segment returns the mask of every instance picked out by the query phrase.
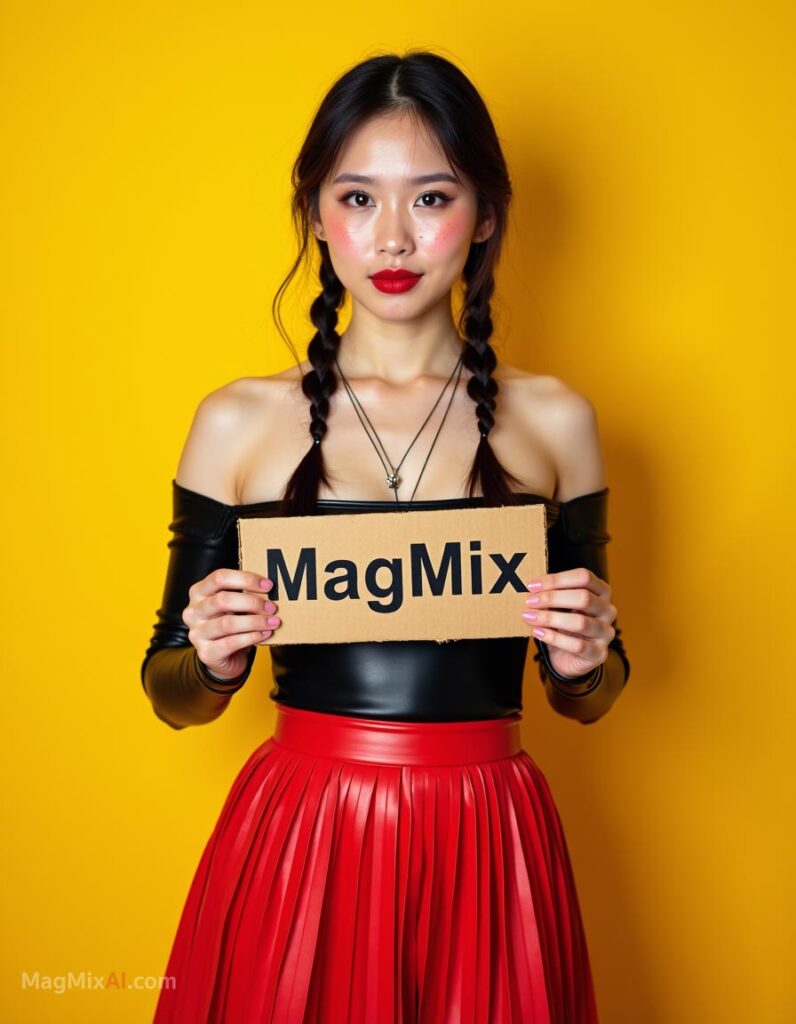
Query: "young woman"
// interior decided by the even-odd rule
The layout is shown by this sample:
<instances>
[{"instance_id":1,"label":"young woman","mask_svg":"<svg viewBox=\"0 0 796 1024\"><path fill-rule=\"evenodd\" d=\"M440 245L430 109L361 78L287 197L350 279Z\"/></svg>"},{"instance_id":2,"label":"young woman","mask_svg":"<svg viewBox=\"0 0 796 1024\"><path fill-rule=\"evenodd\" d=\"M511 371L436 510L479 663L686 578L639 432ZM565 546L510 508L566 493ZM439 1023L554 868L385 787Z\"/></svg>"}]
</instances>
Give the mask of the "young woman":
<instances>
[{"instance_id":1,"label":"young woman","mask_svg":"<svg viewBox=\"0 0 796 1024\"><path fill-rule=\"evenodd\" d=\"M160 993L155 1022L245 1022L580 1024L597 1020L588 954L566 842L547 780L520 742L521 692L529 636L550 704L559 713L586 724L608 712L630 674L606 574L606 494L594 409L587 398L558 380L499 364L490 343L494 271L506 228L511 186L495 130L482 98L462 72L437 54L419 51L371 58L342 75L323 99L295 165L293 210L302 246L277 300L311 246L319 256L320 292L309 310L316 331L298 367L269 377L239 379L205 396L198 409L173 484L174 514L165 592L141 677L157 717L177 729L217 719L249 676L257 646L269 637L277 712L275 733L252 753L234 782L195 872L165 973L176 981ZM320 515L507 505L542 502L547 509L548 568L517 606L529 635L475 640L281 645L269 580L239 569L236 519L243 516ZM338 312L347 293L352 301L349 326L338 334ZM453 319L452 291L463 286L461 315Z\"/></svg>"}]
</instances>

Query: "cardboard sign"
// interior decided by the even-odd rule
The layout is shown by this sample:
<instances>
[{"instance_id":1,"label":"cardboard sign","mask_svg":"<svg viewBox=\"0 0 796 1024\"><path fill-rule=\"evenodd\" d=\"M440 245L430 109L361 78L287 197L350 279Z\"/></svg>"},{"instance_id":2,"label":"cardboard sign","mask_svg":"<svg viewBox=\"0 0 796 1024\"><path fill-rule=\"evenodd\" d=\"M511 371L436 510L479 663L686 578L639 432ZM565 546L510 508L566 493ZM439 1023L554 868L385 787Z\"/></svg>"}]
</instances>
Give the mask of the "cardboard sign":
<instances>
[{"instance_id":1,"label":"cardboard sign","mask_svg":"<svg viewBox=\"0 0 796 1024\"><path fill-rule=\"evenodd\" d=\"M454 509L238 519L240 568L269 577L275 585L268 595L277 605L282 624L261 645L396 640L437 640L528 635L530 629L521 617L528 581L547 570L546 508L542 503L533 505Z\"/></svg>"}]
</instances>

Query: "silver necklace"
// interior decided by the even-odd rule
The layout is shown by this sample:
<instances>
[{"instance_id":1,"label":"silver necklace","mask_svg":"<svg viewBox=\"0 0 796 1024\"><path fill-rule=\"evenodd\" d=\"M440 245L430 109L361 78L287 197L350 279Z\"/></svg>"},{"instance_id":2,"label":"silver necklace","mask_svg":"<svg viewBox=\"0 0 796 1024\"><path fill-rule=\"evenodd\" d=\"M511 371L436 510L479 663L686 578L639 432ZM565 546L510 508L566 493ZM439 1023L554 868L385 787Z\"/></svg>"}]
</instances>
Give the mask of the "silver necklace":
<instances>
[{"instance_id":1,"label":"silver necklace","mask_svg":"<svg viewBox=\"0 0 796 1024\"><path fill-rule=\"evenodd\" d=\"M453 388L444 414L433 440L407 505L411 505L418 486L451 406L460 379L463 366L463 353L459 358L434 405L413 439L397 466L392 465L379 436L339 365L336 354L334 358L335 364L354 408L366 433L374 447L385 470L387 486L392 489L397 503L400 505L397 490L401 482L399 471L402 464L438 405L458 369L458 376ZM368 425L378 441L378 448L368 429Z\"/></svg>"}]
</instances>

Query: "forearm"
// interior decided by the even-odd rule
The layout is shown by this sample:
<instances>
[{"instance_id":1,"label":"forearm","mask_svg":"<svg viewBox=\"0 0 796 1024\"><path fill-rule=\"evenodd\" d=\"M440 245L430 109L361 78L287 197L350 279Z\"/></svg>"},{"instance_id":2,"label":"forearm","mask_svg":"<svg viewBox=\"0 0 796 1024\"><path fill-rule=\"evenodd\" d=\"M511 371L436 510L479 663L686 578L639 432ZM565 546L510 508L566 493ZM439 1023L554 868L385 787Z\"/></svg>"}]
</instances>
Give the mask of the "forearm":
<instances>
[{"instance_id":1,"label":"forearm","mask_svg":"<svg viewBox=\"0 0 796 1024\"><path fill-rule=\"evenodd\" d=\"M191 585L220 567L238 567L237 535L236 520L229 506L181 487L173 481L173 518L169 528L173 535L168 545L170 554L163 596L151 639L141 666L141 681L157 717L175 729L211 722L222 714L234 694L248 678L256 653L256 646L249 649L246 668L240 676L228 681L219 680L203 667L191 642L182 615L188 603Z\"/></svg>"},{"instance_id":2,"label":"forearm","mask_svg":"<svg viewBox=\"0 0 796 1024\"><path fill-rule=\"evenodd\" d=\"M144 662L141 675L144 688L152 704L155 715L174 729L209 723L220 716L231 701L232 697L248 678L257 649L251 648L248 665L242 675L225 683L213 677L201 666L195 648L191 645L163 647L153 651Z\"/></svg>"},{"instance_id":3,"label":"forearm","mask_svg":"<svg viewBox=\"0 0 796 1024\"><path fill-rule=\"evenodd\" d=\"M592 672L573 680L560 675L551 665L548 644L534 638L537 649L534 660L538 662L539 672L549 703L557 713L585 724L595 722L609 711L625 687L630 674L630 662L624 646L618 621L614 620L614 636L608 646L607 659ZM609 580L606 547L611 538L607 528L607 487L597 491L561 503L558 518L548 534L549 570L555 572L584 566L605 582Z\"/></svg>"}]
</instances>

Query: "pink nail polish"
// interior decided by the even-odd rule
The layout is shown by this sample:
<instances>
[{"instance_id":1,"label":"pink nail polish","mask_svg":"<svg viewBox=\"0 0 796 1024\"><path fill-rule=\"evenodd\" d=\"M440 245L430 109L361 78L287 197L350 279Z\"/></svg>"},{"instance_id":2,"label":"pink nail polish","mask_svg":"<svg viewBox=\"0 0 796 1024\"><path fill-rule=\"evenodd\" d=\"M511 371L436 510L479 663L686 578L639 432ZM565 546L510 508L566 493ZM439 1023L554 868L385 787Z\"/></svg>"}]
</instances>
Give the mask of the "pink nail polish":
<instances>
[{"instance_id":1,"label":"pink nail polish","mask_svg":"<svg viewBox=\"0 0 796 1024\"><path fill-rule=\"evenodd\" d=\"M542 585L540 580L533 580L526 585L529 590L536 590L540 589Z\"/></svg>"},{"instance_id":2,"label":"pink nail polish","mask_svg":"<svg viewBox=\"0 0 796 1024\"><path fill-rule=\"evenodd\" d=\"M543 629L538 628L534 628L532 632L535 637L539 638L543 638L545 634Z\"/></svg>"}]
</instances>

